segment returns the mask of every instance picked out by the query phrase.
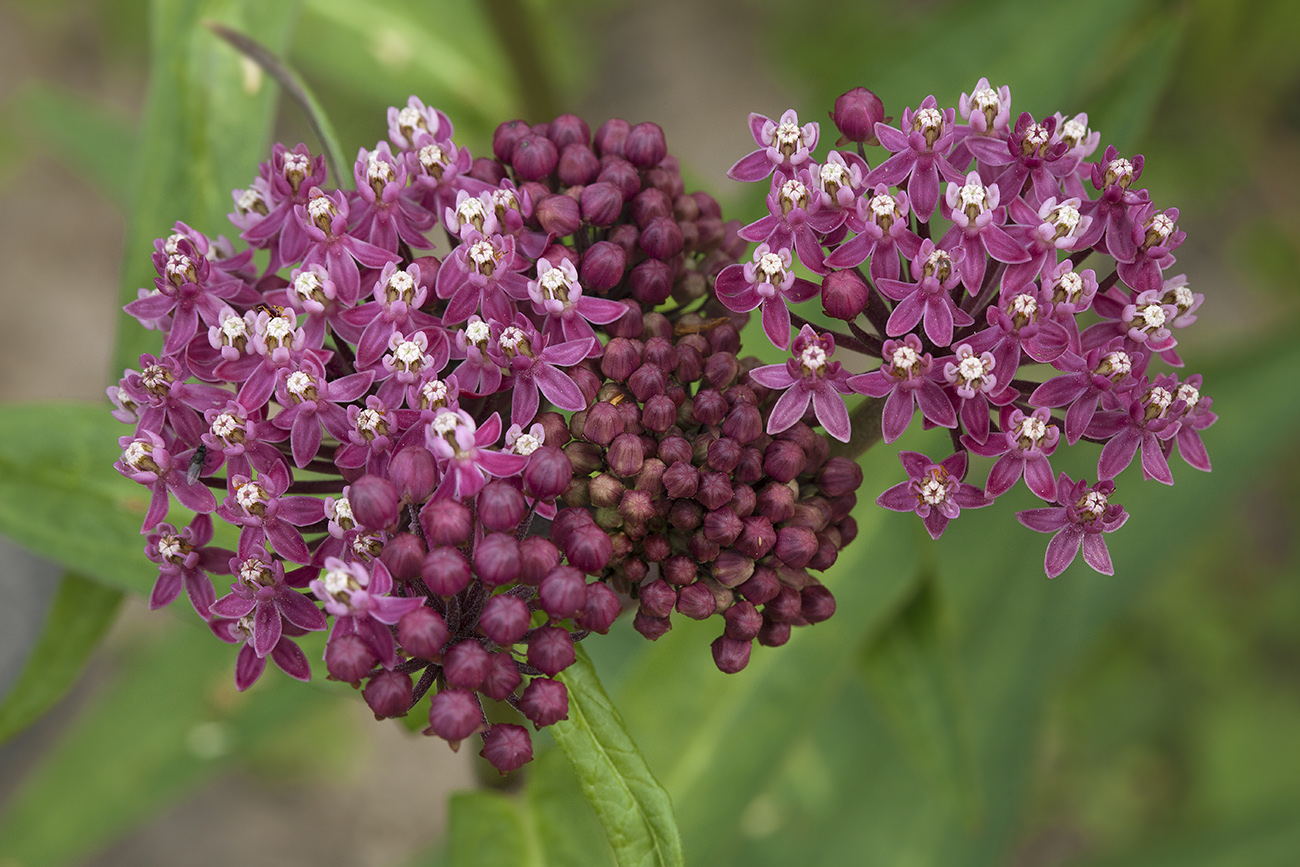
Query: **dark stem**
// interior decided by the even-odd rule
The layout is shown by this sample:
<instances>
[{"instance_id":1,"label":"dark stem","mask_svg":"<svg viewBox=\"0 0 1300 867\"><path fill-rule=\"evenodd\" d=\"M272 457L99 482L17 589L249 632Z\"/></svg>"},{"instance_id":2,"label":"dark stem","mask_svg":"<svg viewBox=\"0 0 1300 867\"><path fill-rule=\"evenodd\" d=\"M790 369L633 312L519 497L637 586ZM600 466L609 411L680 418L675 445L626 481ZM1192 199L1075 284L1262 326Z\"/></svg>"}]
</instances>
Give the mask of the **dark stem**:
<instances>
[{"instance_id":1,"label":"dark stem","mask_svg":"<svg viewBox=\"0 0 1300 867\"><path fill-rule=\"evenodd\" d=\"M1096 294L1100 295L1106 292L1118 282L1119 278L1117 270L1113 271L1105 278L1100 283Z\"/></svg>"},{"instance_id":2,"label":"dark stem","mask_svg":"<svg viewBox=\"0 0 1300 867\"><path fill-rule=\"evenodd\" d=\"M1068 257L1075 267L1088 258L1089 255L1093 252L1094 248L1090 247L1083 250L1075 252Z\"/></svg>"},{"instance_id":3,"label":"dark stem","mask_svg":"<svg viewBox=\"0 0 1300 867\"><path fill-rule=\"evenodd\" d=\"M883 359L883 343L881 338L867 332L851 320L848 324L855 337L861 341L865 345L872 348L871 355L875 357L879 357Z\"/></svg>"},{"instance_id":4,"label":"dark stem","mask_svg":"<svg viewBox=\"0 0 1300 867\"><path fill-rule=\"evenodd\" d=\"M300 481L291 483L285 494L307 494L330 493L341 493L346 482L341 478L337 480L322 480Z\"/></svg>"},{"instance_id":5,"label":"dark stem","mask_svg":"<svg viewBox=\"0 0 1300 867\"><path fill-rule=\"evenodd\" d=\"M864 354L872 354L870 348L862 343L854 336L821 328L792 312L790 318L795 327L801 328L806 325L811 327L820 333L830 335L835 341L836 345L852 351ZM879 355L879 349L875 354Z\"/></svg>"}]
</instances>

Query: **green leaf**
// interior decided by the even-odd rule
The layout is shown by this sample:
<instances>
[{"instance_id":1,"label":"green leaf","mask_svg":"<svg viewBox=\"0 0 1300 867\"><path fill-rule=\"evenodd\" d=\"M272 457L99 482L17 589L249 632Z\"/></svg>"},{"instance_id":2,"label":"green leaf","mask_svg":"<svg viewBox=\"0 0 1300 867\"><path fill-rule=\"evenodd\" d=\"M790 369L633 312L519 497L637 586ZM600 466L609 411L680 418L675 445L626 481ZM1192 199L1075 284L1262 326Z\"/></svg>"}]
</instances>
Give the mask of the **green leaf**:
<instances>
[{"instance_id":1,"label":"green leaf","mask_svg":"<svg viewBox=\"0 0 1300 867\"><path fill-rule=\"evenodd\" d=\"M0 743L4 742L46 713L76 683L91 653L97 646L114 619L123 594L69 573L63 577L49 610L43 632L31 652L19 678L0 704Z\"/></svg>"},{"instance_id":2,"label":"green leaf","mask_svg":"<svg viewBox=\"0 0 1300 867\"><path fill-rule=\"evenodd\" d=\"M449 821L449 864L453 867L491 867L508 864L517 867L544 867L533 818L527 806L512 796L485 790L459 792L451 797Z\"/></svg>"},{"instance_id":3,"label":"green leaf","mask_svg":"<svg viewBox=\"0 0 1300 867\"><path fill-rule=\"evenodd\" d=\"M261 70L201 24L210 18L242 32L253 33L273 52L283 53L298 4L249 0L154 0L151 17L151 75L144 125L135 165L131 214L124 254L120 301L124 304L135 300L138 287L152 287L156 274L151 259L154 239L166 236L178 219L213 237L231 232L224 215L232 209L231 189L246 187L269 152L269 132L278 89ZM114 372L137 365L140 354L157 350L158 335L142 329L137 321L124 314L119 319Z\"/></svg>"},{"instance_id":4,"label":"green leaf","mask_svg":"<svg viewBox=\"0 0 1300 867\"><path fill-rule=\"evenodd\" d=\"M585 651L579 646L577 661L560 676L569 692L569 720L556 724L550 731L577 774L582 790L598 815L621 867L636 865L683 865L681 844L669 796L656 779L625 728L624 721L605 692Z\"/></svg>"},{"instance_id":5,"label":"green leaf","mask_svg":"<svg viewBox=\"0 0 1300 867\"><path fill-rule=\"evenodd\" d=\"M922 578L912 595L879 635L874 636L863 648L860 671L867 685L880 701L895 733L914 761L941 784L944 794L959 806L972 826L978 821L981 798L968 726L969 709L958 687L963 678L943 620L938 589L933 579Z\"/></svg>"},{"instance_id":6,"label":"green leaf","mask_svg":"<svg viewBox=\"0 0 1300 867\"><path fill-rule=\"evenodd\" d=\"M0 532L36 553L49 558L82 575L142 595L148 594L156 578L156 567L144 558L140 526L150 498L149 490L121 476L112 466L121 454L116 440L130 429L113 419L105 404L46 403L0 405Z\"/></svg>"}]
</instances>

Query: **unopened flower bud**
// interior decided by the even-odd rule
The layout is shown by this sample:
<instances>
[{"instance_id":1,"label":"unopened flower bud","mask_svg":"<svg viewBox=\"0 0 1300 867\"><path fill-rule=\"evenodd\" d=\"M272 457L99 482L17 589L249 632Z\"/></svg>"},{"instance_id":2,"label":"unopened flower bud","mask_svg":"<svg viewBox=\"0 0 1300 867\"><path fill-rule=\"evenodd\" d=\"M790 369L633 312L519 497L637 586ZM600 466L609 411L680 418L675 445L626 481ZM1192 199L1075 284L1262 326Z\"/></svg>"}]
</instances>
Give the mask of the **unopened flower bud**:
<instances>
[{"instance_id":1,"label":"unopened flower bud","mask_svg":"<svg viewBox=\"0 0 1300 867\"><path fill-rule=\"evenodd\" d=\"M628 386L638 401L643 403L652 397L666 392L667 382L666 372L653 364L643 364L628 378Z\"/></svg>"},{"instance_id":2,"label":"unopened flower bud","mask_svg":"<svg viewBox=\"0 0 1300 867\"><path fill-rule=\"evenodd\" d=\"M528 536L519 543L520 569L519 582L534 587L552 570L559 564L560 554L553 542L540 536Z\"/></svg>"},{"instance_id":3,"label":"unopened flower bud","mask_svg":"<svg viewBox=\"0 0 1300 867\"><path fill-rule=\"evenodd\" d=\"M838 533L831 528L827 528L836 535L834 539L828 532L817 533L818 546L817 550L807 565L811 569L822 571L829 569L837 560L840 547L838 543Z\"/></svg>"},{"instance_id":4,"label":"unopened flower bud","mask_svg":"<svg viewBox=\"0 0 1300 867\"><path fill-rule=\"evenodd\" d=\"M688 541L687 549L690 556L699 563L711 563L719 554L721 549L719 545L705 537L703 529L696 529Z\"/></svg>"},{"instance_id":5,"label":"unopened flower bud","mask_svg":"<svg viewBox=\"0 0 1300 867\"><path fill-rule=\"evenodd\" d=\"M762 626L757 637L760 644L770 647L779 647L788 642L791 632L791 626L789 622L778 622L765 618Z\"/></svg>"},{"instance_id":6,"label":"unopened flower bud","mask_svg":"<svg viewBox=\"0 0 1300 867\"><path fill-rule=\"evenodd\" d=\"M730 674L739 672L746 667L750 659L751 641L738 641L727 636L723 635L714 640L711 646L712 655L717 668L724 673Z\"/></svg>"},{"instance_id":7,"label":"unopened flower bud","mask_svg":"<svg viewBox=\"0 0 1300 867\"><path fill-rule=\"evenodd\" d=\"M776 596L767 603L764 608L765 618L778 622L789 622L800 616L801 610L801 599L799 591L782 584Z\"/></svg>"},{"instance_id":8,"label":"unopened flower bud","mask_svg":"<svg viewBox=\"0 0 1300 867\"><path fill-rule=\"evenodd\" d=\"M810 623L822 622L834 614L836 606L835 599L829 590L821 584L808 584L800 591L801 607L801 616Z\"/></svg>"},{"instance_id":9,"label":"unopened flower bud","mask_svg":"<svg viewBox=\"0 0 1300 867\"><path fill-rule=\"evenodd\" d=\"M635 615L632 627L646 638L652 641L656 640L672 628L671 619L667 617L654 617L641 610Z\"/></svg>"},{"instance_id":10,"label":"unopened flower bud","mask_svg":"<svg viewBox=\"0 0 1300 867\"><path fill-rule=\"evenodd\" d=\"M678 593L676 609L681 614L695 620L705 620L716 612L717 607L714 593L704 583L695 583L681 588Z\"/></svg>"},{"instance_id":11,"label":"unopened flower bud","mask_svg":"<svg viewBox=\"0 0 1300 867\"><path fill-rule=\"evenodd\" d=\"M553 676L566 668L576 660L576 654L571 634L567 630L557 627L547 626L534 629L528 641L527 660L529 664L545 674Z\"/></svg>"},{"instance_id":12,"label":"unopened flower bud","mask_svg":"<svg viewBox=\"0 0 1300 867\"><path fill-rule=\"evenodd\" d=\"M542 501L553 500L563 492L573 478L573 467L567 455L561 449L543 445L529 456L529 461L522 474L525 491L531 496Z\"/></svg>"},{"instance_id":13,"label":"unopened flower bud","mask_svg":"<svg viewBox=\"0 0 1300 867\"><path fill-rule=\"evenodd\" d=\"M510 483L498 479L488 483L480 492L476 502L479 518L487 529L495 531L513 530L520 523L527 511L527 505L522 493Z\"/></svg>"},{"instance_id":14,"label":"unopened flower bud","mask_svg":"<svg viewBox=\"0 0 1300 867\"><path fill-rule=\"evenodd\" d=\"M393 484L381 476L366 474L353 482L349 489L348 496L353 515L357 522L368 529L381 530L394 526L399 516L400 505L398 491Z\"/></svg>"},{"instance_id":15,"label":"unopened flower bud","mask_svg":"<svg viewBox=\"0 0 1300 867\"><path fill-rule=\"evenodd\" d=\"M450 742L454 746L480 729L482 724L482 711L477 699L470 691L463 689L443 689L432 698L430 706L430 724L425 734L434 734Z\"/></svg>"},{"instance_id":16,"label":"unopened flower bud","mask_svg":"<svg viewBox=\"0 0 1300 867\"><path fill-rule=\"evenodd\" d=\"M661 304L671 296L674 273L671 265L661 260L650 258L636 265L631 271L628 278L633 298L644 305L651 306Z\"/></svg>"},{"instance_id":17,"label":"unopened flower bud","mask_svg":"<svg viewBox=\"0 0 1300 867\"><path fill-rule=\"evenodd\" d=\"M427 607L420 607L402 616L398 623L398 641L404 651L411 657L422 659L440 660L442 647L446 643L448 632L446 624L441 615Z\"/></svg>"},{"instance_id":18,"label":"unopened flower bud","mask_svg":"<svg viewBox=\"0 0 1300 867\"><path fill-rule=\"evenodd\" d=\"M706 462L711 469L724 473L731 474L739 464L742 452L742 448L738 441L728 436L723 436L711 443L708 448Z\"/></svg>"},{"instance_id":19,"label":"unopened flower bud","mask_svg":"<svg viewBox=\"0 0 1300 867\"><path fill-rule=\"evenodd\" d=\"M363 698L377 719L400 717L405 716L412 704L413 688L410 675L402 672L382 670L370 678L363 691Z\"/></svg>"},{"instance_id":20,"label":"unopened flower bud","mask_svg":"<svg viewBox=\"0 0 1300 867\"><path fill-rule=\"evenodd\" d=\"M750 578L735 589L748 601L756 605L767 603L778 595L781 587L776 570L768 566L761 566L756 568Z\"/></svg>"},{"instance_id":21,"label":"unopened flower bud","mask_svg":"<svg viewBox=\"0 0 1300 867\"><path fill-rule=\"evenodd\" d=\"M448 684L453 687L469 689L476 689L488 672L490 664L489 653L479 642L471 639L458 642L446 650L443 655L443 670Z\"/></svg>"},{"instance_id":22,"label":"unopened flower bud","mask_svg":"<svg viewBox=\"0 0 1300 867\"><path fill-rule=\"evenodd\" d=\"M612 155L622 156L624 152L624 144L632 127L627 121L620 118L613 118L602 124L595 133L594 146L601 156Z\"/></svg>"},{"instance_id":23,"label":"unopened flower bud","mask_svg":"<svg viewBox=\"0 0 1300 867\"><path fill-rule=\"evenodd\" d=\"M809 527L795 526L782 527L778 532L775 553L778 558L787 565L797 568L805 566L817 551L818 543L815 533Z\"/></svg>"},{"instance_id":24,"label":"unopened flower bud","mask_svg":"<svg viewBox=\"0 0 1300 867\"><path fill-rule=\"evenodd\" d=\"M440 546L432 549L425 558L421 571L422 578L427 588L436 595L450 598L470 584L471 576L470 564L458 549L448 546Z\"/></svg>"},{"instance_id":25,"label":"unopened flower bud","mask_svg":"<svg viewBox=\"0 0 1300 867\"><path fill-rule=\"evenodd\" d=\"M638 243L641 249L646 255L655 259L670 260L683 250L684 242L683 234L675 220L670 216L658 216L648 221L642 228Z\"/></svg>"},{"instance_id":26,"label":"unopened flower bud","mask_svg":"<svg viewBox=\"0 0 1300 867\"><path fill-rule=\"evenodd\" d=\"M602 571L608 562L613 552L613 546L609 536L593 523L574 529L566 538L563 545L565 556L570 564L586 573L596 575Z\"/></svg>"},{"instance_id":27,"label":"unopened flower bud","mask_svg":"<svg viewBox=\"0 0 1300 867\"><path fill-rule=\"evenodd\" d=\"M720 390L728 388L738 380L741 370L738 360L732 352L714 352L705 362L703 377L706 382L713 387Z\"/></svg>"},{"instance_id":28,"label":"unopened flower bud","mask_svg":"<svg viewBox=\"0 0 1300 867\"><path fill-rule=\"evenodd\" d=\"M633 126L629 132L625 141L623 150L625 158L639 169L649 169L659 164L668 154L665 137L662 129L657 123L645 122Z\"/></svg>"},{"instance_id":29,"label":"unopened flower bud","mask_svg":"<svg viewBox=\"0 0 1300 867\"><path fill-rule=\"evenodd\" d=\"M582 429L582 437L590 443L606 446L613 442L614 438L624 432L622 419L616 407L607 401L598 401L589 408ZM575 475L582 475L578 467L575 461Z\"/></svg>"},{"instance_id":30,"label":"unopened flower bud","mask_svg":"<svg viewBox=\"0 0 1300 867\"><path fill-rule=\"evenodd\" d=\"M600 170L599 160L589 146L575 142L562 146L556 170L559 181L566 186L585 185L594 181Z\"/></svg>"},{"instance_id":31,"label":"unopened flower bud","mask_svg":"<svg viewBox=\"0 0 1300 867\"><path fill-rule=\"evenodd\" d=\"M354 634L333 636L326 644L325 661L330 679L346 683L357 683L371 671L378 662L377 658L360 637Z\"/></svg>"},{"instance_id":32,"label":"unopened flower bud","mask_svg":"<svg viewBox=\"0 0 1300 867\"><path fill-rule=\"evenodd\" d=\"M617 508L620 515L628 522L633 525L641 525L646 523L654 517L655 510L652 496L647 491L637 490L632 490L625 492Z\"/></svg>"},{"instance_id":33,"label":"unopened flower bud","mask_svg":"<svg viewBox=\"0 0 1300 867\"><path fill-rule=\"evenodd\" d=\"M777 534L771 521L760 513L742 518L742 531L735 543L736 550L748 557L755 559L759 559L767 555L776 544Z\"/></svg>"},{"instance_id":34,"label":"unopened flower bud","mask_svg":"<svg viewBox=\"0 0 1300 867\"><path fill-rule=\"evenodd\" d=\"M868 286L851 270L833 271L823 278L821 296L824 309L828 316L850 322L856 319L864 310L868 302Z\"/></svg>"},{"instance_id":35,"label":"unopened flower bud","mask_svg":"<svg viewBox=\"0 0 1300 867\"><path fill-rule=\"evenodd\" d=\"M569 369L567 373L579 388L584 398L584 402L589 405L593 402L601 384L600 378L592 371L583 366L577 366Z\"/></svg>"},{"instance_id":36,"label":"unopened flower bud","mask_svg":"<svg viewBox=\"0 0 1300 867\"><path fill-rule=\"evenodd\" d=\"M616 508L621 501L626 489L622 482L609 473L601 473L590 480L588 487L590 500L595 507L609 509Z\"/></svg>"},{"instance_id":37,"label":"unopened flower bud","mask_svg":"<svg viewBox=\"0 0 1300 867\"><path fill-rule=\"evenodd\" d=\"M530 617L527 603L518 597L508 594L498 594L490 597L484 605L479 621L479 629L485 636L498 645L507 648L521 640L530 626Z\"/></svg>"},{"instance_id":38,"label":"unopened flower bud","mask_svg":"<svg viewBox=\"0 0 1300 867\"><path fill-rule=\"evenodd\" d=\"M512 724L499 723L493 725L484 737L484 748L478 753L503 775L518 769L532 760L533 753L530 735L524 727Z\"/></svg>"},{"instance_id":39,"label":"unopened flower bud","mask_svg":"<svg viewBox=\"0 0 1300 867\"><path fill-rule=\"evenodd\" d=\"M498 161L505 163L510 163L516 145L521 138L531 134L531 127L525 122L521 120L513 120L500 124L493 133L493 152Z\"/></svg>"},{"instance_id":40,"label":"unopened flower bud","mask_svg":"<svg viewBox=\"0 0 1300 867\"><path fill-rule=\"evenodd\" d=\"M469 173L470 177L483 182L494 188L499 186L501 181L507 179L506 167L494 159L480 157L474 159Z\"/></svg>"},{"instance_id":41,"label":"unopened flower bud","mask_svg":"<svg viewBox=\"0 0 1300 867\"><path fill-rule=\"evenodd\" d=\"M568 195L546 195L534 205L534 216L544 230L558 237L565 237L576 231L581 225L580 204Z\"/></svg>"},{"instance_id":42,"label":"unopened flower bud","mask_svg":"<svg viewBox=\"0 0 1300 867\"><path fill-rule=\"evenodd\" d=\"M804 470L807 464L807 456L798 443L779 439L771 442L764 451L764 469L767 474L778 482L788 482L798 477Z\"/></svg>"},{"instance_id":43,"label":"unopened flower bud","mask_svg":"<svg viewBox=\"0 0 1300 867\"><path fill-rule=\"evenodd\" d=\"M429 546L447 546L456 547L466 544L472 535L474 525L473 514L467 506L454 500L444 499L427 502L420 512L420 523Z\"/></svg>"},{"instance_id":44,"label":"unopened flower bud","mask_svg":"<svg viewBox=\"0 0 1300 867\"><path fill-rule=\"evenodd\" d=\"M516 580L520 572L519 551L519 544L512 533L490 533L479 540L474 547L474 568L480 579L486 586L497 587L506 585Z\"/></svg>"},{"instance_id":45,"label":"unopened flower bud","mask_svg":"<svg viewBox=\"0 0 1300 867\"><path fill-rule=\"evenodd\" d=\"M422 504L428 500L438 482L438 474L434 457L428 450L421 446L412 445L403 449L395 455L389 464L387 476L398 490L403 502L410 504Z\"/></svg>"},{"instance_id":46,"label":"unopened flower bud","mask_svg":"<svg viewBox=\"0 0 1300 867\"><path fill-rule=\"evenodd\" d=\"M729 546L738 538L743 528L741 520L731 509L725 507L708 512L704 517L703 526L705 537L721 546Z\"/></svg>"},{"instance_id":47,"label":"unopened flower bud","mask_svg":"<svg viewBox=\"0 0 1300 867\"><path fill-rule=\"evenodd\" d=\"M579 199L581 217L589 224L599 227L612 226L620 217L624 204L624 198L620 188L611 183L600 182L587 184L583 189ZM619 263L617 278L621 278L625 258ZM585 269L581 275L584 286L588 286ZM622 249L613 244L608 245L623 254ZM617 282L616 278L613 284L600 291L605 291ZM613 276L612 269L606 280ZM561 170L564 166L562 161Z\"/></svg>"},{"instance_id":48,"label":"unopened flower bud","mask_svg":"<svg viewBox=\"0 0 1300 867\"><path fill-rule=\"evenodd\" d=\"M584 629L603 634L607 633L620 612L621 605L617 595L607 586L599 581L586 585L586 597L582 610L576 618L577 625Z\"/></svg>"},{"instance_id":49,"label":"unopened flower bud","mask_svg":"<svg viewBox=\"0 0 1300 867\"><path fill-rule=\"evenodd\" d=\"M539 729L567 718L568 714L568 700L567 689L564 684L549 678L538 677L533 679L522 695L520 701L520 711Z\"/></svg>"},{"instance_id":50,"label":"unopened flower bud","mask_svg":"<svg viewBox=\"0 0 1300 867\"><path fill-rule=\"evenodd\" d=\"M729 477L725 473L705 471L701 473L699 487L694 497L709 510L718 509L730 502L733 496L733 491Z\"/></svg>"},{"instance_id":51,"label":"unopened flower bud","mask_svg":"<svg viewBox=\"0 0 1300 867\"><path fill-rule=\"evenodd\" d=\"M380 559L396 581L410 581L420 576L422 565L426 552L424 543L412 533L400 532L385 543Z\"/></svg>"},{"instance_id":52,"label":"unopened flower bud","mask_svg":"<svg viewBox=\"0 0 1300 867\"><path fill-rule=\"evenodd\" d=\"M843 144L851 142L873 144L877 143L874 128L875 124L885 120L883 103L873 92L862 87L854 87L837 98L830 116L842 137L838 144Z\"/></svg>"},{"instance_id":53,"label":"unopened flower bud","mask_svg":"<svg viewBox=\"0 0 1300 867\"><path fill-rule=\"evenodd\" d=\"M726 636L737 641L750 642L757 636L763 622L762 616L751 602L745 601L740 601L727 610L724 615L726 625L725 630Z\"/></svg>"},{"instance_id":54,"label":"unopened flower bud","mask_svg":"<svg viewBox=\"0 0 1300 867\"><path fill-rule=\"evenodd\" d=\"M635 476L640 470L644 462L644 452L640 438L630 433L624 433L615 438L609 447L607 455L607 463L613 473L622 478L629 478Z\"/></svg>"},{"instance_id":55,"label":"unopened flower bud","mask_svg":"<svg viewBox=\"0 0 1300 867\"><path fill-rule=\"evenodd\" d=\"M668 617L677 601L677 592L671 585L661 578L639 588L639 600L641 610L654 617Z\"/></svg>"},{"instance_id":56,"label":"unopened flower bud","mask_svg":"<svg viewBox=\"0 0 1300 867\"><path fill-rule=\"evenodd\" d=\"M503 701L518 687L522 679L515 660L509 649L491 654L489 668L479 689L485 695L497 701Z\"/></svg>"},{"instance_id":57,"label":"unopened flower bud","mask_svg":"<svg viewBox=\"0 0 1300 867\"><path fill-rule=\"evenodd\" d=\"M656 433L661 434L665 432L675 423L677 411L672 399L665 394L653 395L645 404L642 414L642 422L645 428Z\"/></svg>"},{"instance_id":58,"label":"unopened flower bud","mask_svg":"<svg viewBox=\"0 0 1300 867\"><path fill-rule=\"evenodd\" d=\"M510 162L515 171L522 180L540 182L549 176L555 169L558 162L558 151L554 143L544 136L531 133L522 136L516 140L510 155Z\"/></svg>"},{"instance_id":59,"label":"unopened flower bud","mask_svg":"<svg viewBox=\"0 0 1300 867\"><path fill-rule=\"evenodd\" d=\"M756 503L756 494L752 487L747 484L733 482L733 498L729 506L739 517L745 518L753 514Z\"/></svg>"},{"instance_id":60,"label":"unopened flower bud","mask_svg":"<svg viewBox=\"0 0 1300 867\"><path fill-rule=\"evenodd\" d=\"M671 504L667 519L669 524L673 527L684 532L690 532L699 527L703 520L704 508L700 503L691 499L678 499Z\"/></svg>"},{"instance_id":61,"label":"unopened flower bud","mask_svg":"<svg viewBox=\"0 0 1300 867\"><path fill-rule=\"evenodd\" d=\"M699 348L687 343L677 345L678 353L678 364L675 371L677 379L683 383L692 383L697 381L703 376L705 359Z\"/></svg>"},{"instance_id":62,"label":"unopened flower bud","mask_svg":"<svg viewBox=\"0 0 1300 867\"><path fill-rule=\"evenodd\" d=\"M575 568L568 566L561 566L554 569L542 579L539 586L538 601L541 607L552 620L560 620L576 616L586 603L587 595L585 576Z\"/></svg>"}]
</instances>

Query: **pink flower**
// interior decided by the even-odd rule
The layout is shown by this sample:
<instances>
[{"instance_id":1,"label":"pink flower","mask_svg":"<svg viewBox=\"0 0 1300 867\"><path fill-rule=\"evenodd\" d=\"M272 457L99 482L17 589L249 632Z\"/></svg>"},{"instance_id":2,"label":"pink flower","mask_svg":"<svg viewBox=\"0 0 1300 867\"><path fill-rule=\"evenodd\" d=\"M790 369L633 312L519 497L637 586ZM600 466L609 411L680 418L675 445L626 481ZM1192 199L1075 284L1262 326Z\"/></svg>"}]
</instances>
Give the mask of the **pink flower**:
<instances>
[{"instance_id":1,"label":"pink flower","mask_svg":"<svg viewBox=\"0 0 1300 867\"><path fill-rule=\"evenodd\" d=\"M847 375L839 364L828 359L834 351L834 339L828 335L818 336L809 325L804 325L793 344L794 357L783 364L763 366L750 371L750 378L769 388L786 390L771 411L767 427L768 434L778 433L800 422L811 401L818 421L832 437L846 443L850 435L850 421L842 395L851 391L847 383Z\"/></svg>"}]
</instances>

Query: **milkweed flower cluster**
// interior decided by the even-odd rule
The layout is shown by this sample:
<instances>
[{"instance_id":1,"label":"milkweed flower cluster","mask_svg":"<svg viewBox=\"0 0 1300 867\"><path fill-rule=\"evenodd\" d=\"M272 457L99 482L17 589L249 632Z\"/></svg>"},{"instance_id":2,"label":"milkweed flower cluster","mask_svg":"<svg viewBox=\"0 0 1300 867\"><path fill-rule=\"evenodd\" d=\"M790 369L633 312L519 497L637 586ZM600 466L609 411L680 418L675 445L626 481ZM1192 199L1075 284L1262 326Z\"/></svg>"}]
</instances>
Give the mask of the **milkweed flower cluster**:
<instances>
[{"instance_id":1,"label":"milkweed flower cluster","mask_svg":"<svg viewBox=\"0 0 1300 867\"><path fill-rule=\"evenodd\" d=\"M767 433L775 435L803 419L843 442L854 438L844 396L855 393L881 400L880 436L889 444L903 434L919 409L923 426L948 428L955 453L938 461L911 451L899 455L909 479L879 495L883 508L916 512L936 539L961 509L986 506L1021 482L1051 507L1019 512L1021 524L1054 534L1044 562L1048 576L1060 575L1082 548L1086 562L1101 573L1114 573L1103 536L1123 524L1128 514L1111 499L1116 477L1137 457L1143 478L1173 484L1168 460L1174 449L1196 470L1211 470L1200 432L1216 420L1200 377L1155 372L1154 360L1180 370L1177 331L1193 323L1203 299L1181 274L1169 274L1184 238L1177 208L1160 208L1139 185L1145 161L1101 144L1086 115L1012 116L1010 90L982 80L952 108L929 96L892 126L880 99L862 87L841 95L830 115L842 137L821 161L815 157L821 130L789 110L777 120L751 113L748 126L758 148L736 162L728 174L734 180L768 184L767 214L738 233L758 245L749 261L730 265L717 276L717 298L732 311L760 311L768 339L794 356L786 365L755 370L751 377L770 387L787 389L768 418ZM1076 447L1082 440L1100 446L1095 485L1054 472L1051 461L1060 446ZM845 322L843 331L821 330L792 310L819 297L826 316ZM983 489L966 482L971 454L994 459ZM881 361L872 371L845 370L864 356ZM820 285L795 275L795 262L820 279ZM873 168L867 145L884 149ZM835 349L855 355L829 362ZM802 326L792 346L791 326Z\"/></svg>"},{"instance_id":2,"label":"milkweed flower cluster","mask_svg":"<svg viewBox=\"0 0 1300 867\"><path fill-rule=\"evenodd\" d=\"M748 244L708 194L687 192L658 125L611 120L594 132L574 115L535 126L516 120L496 129L490 158L472 158L445 115L414 98L388 113L388 140L359 152L347 190L329 187L324 157L278 145L246 190L236 190L232 222L247 246L239 248L183 224L155 244L156 286L125 307L144 327L163 332L161 355L147 355L109 391L116 418L133 426L115 468L151 491L143 528L147 556L160 567L150 606L169 605L182 591L218 638L237 647L235 685L247 689L271 662L293 678L307 680L312 668L296 639L328 629L323 662L330 678L357 686L377 717L402 717L429 695L428 733L456 744L479 734L484 757L504 773L532 758L531 736L523 724L490 722L484 701L505 702L537 729L567 718L568 695L558 675L575 660L575 641L609 630L623 609L635 609L632 626L652 640L666 633L674 616L720 620L712 658L724 673L744 669L754 644L781 645L794 627L827 619L835 599L815 578L857 534L850 514L862 476L855 462L830 456L827 441L800 419L810 404L824 422L847 385L829 338L813 335L796 340L797 364L773 371L741 355L739 329L748 317L717 302L717 275L746 259ZM212 544L218 521L238 531L235 551ZM183 527L167 521L173 501L196 514ZM795 279L781 298L808 297L808 286ZM451 251L435 257L436 231ZM230 589L218 598L212 576Z\"/></svg>"}]
</instances>

